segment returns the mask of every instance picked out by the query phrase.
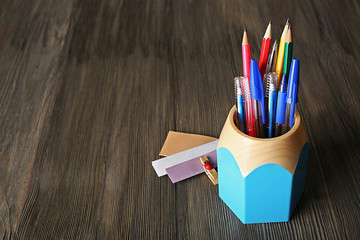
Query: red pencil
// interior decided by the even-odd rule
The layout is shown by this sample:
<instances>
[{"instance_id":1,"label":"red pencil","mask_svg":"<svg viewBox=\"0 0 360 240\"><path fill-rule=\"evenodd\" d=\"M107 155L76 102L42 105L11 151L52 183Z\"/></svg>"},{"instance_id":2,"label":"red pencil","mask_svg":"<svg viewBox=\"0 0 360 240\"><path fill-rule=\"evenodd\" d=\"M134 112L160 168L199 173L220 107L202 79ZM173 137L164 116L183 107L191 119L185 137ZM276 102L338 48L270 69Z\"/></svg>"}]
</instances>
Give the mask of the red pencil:
<instances>
[{"instance_id":1,"label":"red pencil","mask_svg":"<svg viewBox=\"0 0 360 240\"><path fill-rule=\"evenodd\" d=\"M248 79L248 87L250 87L250 65L251 60L250 45L248 40L248 36L245 28L244 31L242 45L242 49L243 69L243 76ZM256 137L254 126L253 108L251 102L248 103L250 104L245 104L246 118L246 127L248 135ZM250 88L248 90L249 94L250 92Z\"/></svg>"},{"instance_id":2,"label":"red pencil","mask_svg":"<svg viewBox=\"0 0 360 240\"><path fill-rule=\"evenodd\" d=\"M271 42L271 20L268 25L265 33L263 38L261 50L259 62L259 67L261 75L262 79L263 78L266 70L266 66Z\"/></svg>"}]
</instances>

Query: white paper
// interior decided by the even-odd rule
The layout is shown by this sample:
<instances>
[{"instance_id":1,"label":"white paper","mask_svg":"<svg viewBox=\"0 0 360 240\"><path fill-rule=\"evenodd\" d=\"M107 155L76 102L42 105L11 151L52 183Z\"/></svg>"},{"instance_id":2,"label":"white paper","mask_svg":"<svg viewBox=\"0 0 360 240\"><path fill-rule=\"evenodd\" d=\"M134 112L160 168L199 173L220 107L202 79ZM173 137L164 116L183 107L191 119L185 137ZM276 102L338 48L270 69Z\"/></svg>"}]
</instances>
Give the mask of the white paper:
<instances>
[{"instance_id":1,"label":"white paper","mask_svg":"<svg viewBox=\"0 0 360 240\"><path fill-rule=\"evenodd\" d=\"M159 177L163 176L168 174L164 171L168 168L173 166L201 156L213 151L217 149L217 146L218 140L217 140L210 142L190 149L171 155L151 162L154 169Z\"/></svg>"}]
</instances>

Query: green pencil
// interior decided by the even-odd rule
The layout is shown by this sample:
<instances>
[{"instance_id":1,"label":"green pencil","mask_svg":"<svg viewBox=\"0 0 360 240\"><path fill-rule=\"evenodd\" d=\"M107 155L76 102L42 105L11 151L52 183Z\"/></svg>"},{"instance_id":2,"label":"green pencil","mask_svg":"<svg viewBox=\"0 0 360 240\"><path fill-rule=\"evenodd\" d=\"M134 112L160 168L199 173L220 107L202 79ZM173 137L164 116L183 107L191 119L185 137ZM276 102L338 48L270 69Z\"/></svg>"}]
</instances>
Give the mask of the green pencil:
<instances>
[{"instance_id":1,"label":"green pencil","mask_svg":"<svg viewBox=\"0 0 360 240\"><path fill-rule=\"evenodd\" d=\"M284 50L284 56L283 71L283 75L284 75L288 78L292 56L292 46L293 48L292 35L290 27L287 33Z\"/></svg>"}]
</instances>

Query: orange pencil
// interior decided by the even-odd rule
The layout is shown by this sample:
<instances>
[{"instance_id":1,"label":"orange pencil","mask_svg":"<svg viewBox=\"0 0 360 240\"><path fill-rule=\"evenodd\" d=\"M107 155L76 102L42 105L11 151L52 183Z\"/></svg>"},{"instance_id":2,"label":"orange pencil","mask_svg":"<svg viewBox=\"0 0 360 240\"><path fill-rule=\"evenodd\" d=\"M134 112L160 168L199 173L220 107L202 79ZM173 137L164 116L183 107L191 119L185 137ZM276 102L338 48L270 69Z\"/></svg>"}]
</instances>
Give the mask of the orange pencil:
<instances>
[{"instance_id":1,"label":"orange pencil","mask_svg":"<svg viewBox=\"0 0 360 240\"><path fill-rule=\"evenodd\" d=\"M266 70L266 66L271 42L271 20L268 25L265 33L263 38L261 50L259 62L259 67L261 75L262 79L263 78Z\"/></svg>"}]
</instances>

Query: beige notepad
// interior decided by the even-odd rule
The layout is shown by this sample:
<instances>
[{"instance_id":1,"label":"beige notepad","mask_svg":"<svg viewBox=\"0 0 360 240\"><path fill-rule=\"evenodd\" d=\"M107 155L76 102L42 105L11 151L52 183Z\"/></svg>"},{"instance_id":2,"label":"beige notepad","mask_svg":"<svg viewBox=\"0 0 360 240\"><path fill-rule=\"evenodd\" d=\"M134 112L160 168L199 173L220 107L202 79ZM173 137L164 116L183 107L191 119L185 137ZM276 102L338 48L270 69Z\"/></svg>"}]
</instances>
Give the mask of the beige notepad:
<instances>
[{"instance_id":1,"label":"beige notepad","mask_svg":"<svg viewBox=\"0 0 360 240\"><path fill-rule=\"evenodd\" d=\"M188 149L202 145L216 140L218 139L216 138L202 135L185 133L181 132L169 131L169 132L161 150L159 154L161 156L169 156L176 153L184 151Z\"/></svg>"}]
</instances>

